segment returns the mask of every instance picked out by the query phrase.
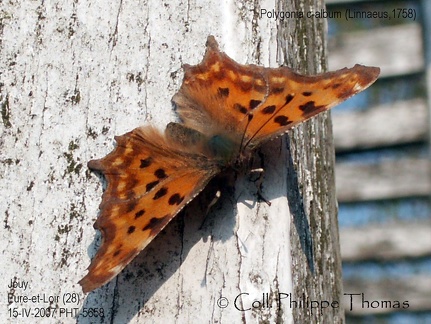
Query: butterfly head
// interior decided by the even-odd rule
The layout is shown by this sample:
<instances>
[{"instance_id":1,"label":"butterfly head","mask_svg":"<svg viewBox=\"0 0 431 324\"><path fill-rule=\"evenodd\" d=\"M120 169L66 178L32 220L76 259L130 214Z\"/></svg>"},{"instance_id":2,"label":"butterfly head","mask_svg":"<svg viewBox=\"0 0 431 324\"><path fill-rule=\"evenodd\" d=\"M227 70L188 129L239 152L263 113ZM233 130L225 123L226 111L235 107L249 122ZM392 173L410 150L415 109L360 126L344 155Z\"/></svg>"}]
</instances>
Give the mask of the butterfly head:
<instances>
[{"instance_id":1,"label":"butterfly head","mask_svg":"<svg viewBox=\"0 0 431 324\"><path fill-rule=\"evenodd\" d=\"M222 135L213 135L209 140L207 144L208 149L212 156L216 157L216 158L226 162L227 163L232 160L237 152L237 145L231 140L227 137Z\"/></svg>"}]
</instances>

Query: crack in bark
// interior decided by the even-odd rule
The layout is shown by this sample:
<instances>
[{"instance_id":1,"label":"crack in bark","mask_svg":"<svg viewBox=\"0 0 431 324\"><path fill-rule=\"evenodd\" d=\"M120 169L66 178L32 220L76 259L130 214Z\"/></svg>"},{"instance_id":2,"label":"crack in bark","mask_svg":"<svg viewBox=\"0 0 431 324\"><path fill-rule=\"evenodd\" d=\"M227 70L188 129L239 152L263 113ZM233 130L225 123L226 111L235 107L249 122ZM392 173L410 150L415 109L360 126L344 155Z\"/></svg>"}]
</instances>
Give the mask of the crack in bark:
<instances>
[{"instance_id":1,"label":"crack in bark","mask_svg":"<svg viewBox=\"0 0 431 324\"><path fill-rule=\"evenodd\" d=\"M117 12L116 18L114 31L110 37L109 41L107 42L112 43L111 53L117 43L118 37L118 28L119 18L122 8L123 1L121 0L120 1L119 6Z\"/></svg>"}]
</instances>

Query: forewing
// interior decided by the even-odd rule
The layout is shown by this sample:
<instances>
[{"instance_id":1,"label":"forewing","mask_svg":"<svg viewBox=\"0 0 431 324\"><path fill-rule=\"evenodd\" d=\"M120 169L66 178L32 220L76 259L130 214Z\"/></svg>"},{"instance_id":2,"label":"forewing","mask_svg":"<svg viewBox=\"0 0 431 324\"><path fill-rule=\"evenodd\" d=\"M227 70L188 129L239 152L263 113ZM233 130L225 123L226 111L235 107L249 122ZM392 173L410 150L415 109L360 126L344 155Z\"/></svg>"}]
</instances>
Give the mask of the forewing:
<instances>
[{"instance_id":1,"label":"forewing","mask_svg":"<svg viewBox=\"0 0 431 324\"><path fill-rule=\"evenodd\" d=\"M244 118L251 110L257 107L267 94L267 83L265 79L263 68L255 65L241 65L232 60L224 53L219 50L218 45L213 36L208 36L206 53L202 62L194 66L184 64L184 79L180 89L172 99L176 106L178 114L185 125L209 136L217 133L240 139L245 129Z\"/></svg>"},{"instance_id":2,"label":"forewing","mask_svg":"<svg viewBox=\"0 0 431 324\"><path fill-rule=\"evenodd\" d=\"M206 53L202 62L195 66L185 65L184 69L185 73L183 83L177 94L173 97L173 101L176 105L178 113L186 125L210 137L221 133L239 145L243 145L242 150L254 148L264 141L277 136L287 131L294 126L323 111L327 110L366 88L376 80L380 72L380 68L356 65L352 68L347 68L314 76L306 76L298 74L286 67L274 68L266 68L254 65L244 65L236 63L224 53L220 51L214 37L208 36Z\"/></svg>"},{"instance_id":3,"label":"forewing","mask_svg":"<svg viewBox=\"0 0 431 324\"><path fill-rule=\"evenodd\" d=\"M85 293L99 287L112 279L142 250L148 245L151 241L182 208L202 190L207 183L218 171L216 166L203 156L186 150L178 146L174 147L169 143L163 135L151 127L137 129L122 136L116 137L117 145L113 152L101 159L90 161L88 165L91 169L101 171L107 179L108 185L104 193L100 207L100 214L94 226L102 232L103 242L101 246L88 269L88 273L80 282Z\"/></svg>"},{"instance_id":4,"label":"forewing","mask_svg":"<svg viewBox=\"0 0 431 324\"><path fill-rule=\"evenodd\" d=\"M274 69L264 69L268 85L268 94L259 106L251 113L252 117L247 127L245 146L254 147L264 141L284 133L294 126L314 116L335 106L371 85L377 78L380 72L379 68L356 65L352 68L347 68L314 76L306 76L300 75L285 67Z\"/></svg>"}]
</instances>

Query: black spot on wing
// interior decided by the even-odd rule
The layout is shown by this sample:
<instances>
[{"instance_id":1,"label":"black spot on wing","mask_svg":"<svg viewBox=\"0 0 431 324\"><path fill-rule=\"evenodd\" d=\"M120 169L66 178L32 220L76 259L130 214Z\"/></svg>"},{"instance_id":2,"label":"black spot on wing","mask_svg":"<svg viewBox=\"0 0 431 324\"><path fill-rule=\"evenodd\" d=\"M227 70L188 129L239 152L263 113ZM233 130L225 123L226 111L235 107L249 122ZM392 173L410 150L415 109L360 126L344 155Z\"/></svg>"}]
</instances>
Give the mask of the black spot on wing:
<instances>
[{"instance_id":1,"label":"black spot on wing","mask_svg":"<svg viewBox=\"0 0 431 324\"><path fill-rule=\"evenodd\" d=\"M183 201L184 197L185 196L180 196L180 194L178 193L173 194L171 197L170 197L168 202L170 206L171 205L175 205L174 204L178 205Z\"/></svg>"},{"instance_id":2,"label":"black spot on wing","mask_svg":"<svg viewBox=\"0 0 431 324\"><path fill-rule=\"evenodd\" d=\"M131 201L126 205L126 213L132 212L135 208L137 204L137 200L132 198L134 197L134 195L133 191L131 191L131 194L129 194L127 199Z\"/></svg>"},{"instance_id":3,"label":"black spot on wing","mask_svg":"<svg viewBox=\"0 0 431 324\"><path fill-rule=\"evenodd\" d=\"M325 108L325 106L324 105L316 106L314 101L311 101L299 106L299 108L303 113L303 115L308 115L312 113L313 112L321 110Z\"/></svg>"},{"instance_id":4,"label":"black spot on wing","mask_svg":"<svg viewBox=\"0 0 431 324\"><path fill-rule=\"evenodd\" d=\"M145 168L151 165L152 161L152 159L153 158L149 157L145 159L141 159L140 162L140 168Z\"/></svg>"},{"instance_id":5,"label":"black spot on wing","mask_svg":"<svg viewBox=\"0 0 431 324\"><path fill-rule=\"evenodd\" d=\"M281 115L274 117L274 122L280 125L280 126L284 126L288 125L293 122L289 120L287 116Z\"/></svg>"},{"instance_id":6,"label":"black spot on wing","mask_svg":"<svg viewBox=\"0 0 431 324\"><path fill-rule=\"evenodd\" d=\"M259 100L252 100L254 99L250 100L249 107L251 109L253 109L260 105L261 101Z\"/></svg>"},{"instance_id":7,"label":"black spot on wing","mask_svg":"<svg viewBox=\"0 0 431 324\"><path fill-rule=\"evenodd\" d=\"M310 91L305 91L307 92L302 92L302 95L305 96L311 96L312 94L312 92Z\"/></svg>"},{"instance_id":8,"label":"black spot on wing","mask_svg":"<svg viewBox=\"0 0 431 324\"><path fill-rule=\"evenodd\" d=\"M136 227L134 226L129 226L128 230L127 231L128 234L131 234L135 231Z\"/></svg>"},{"instance_id":9,"label":"black spot on wing","mask_svg":"<svg viewBox=\"0 0 431 324\"><path fill-rule=\"evenodd\" d=\"M165 187L162 187L162 188L158 190L155 194L153 198L153 200L156 200L166 195L168 191L169 190Z\"/></svg>"},{"instance_id":10,"label":"black spot on wing","mask_svg":"<svg viewBox=\"0 0 431 324\"><path fill-rule=\"evenodd\" d=\"M219 87L218 90L218 95L222 97L228 97L229 95L229 88L223 88Z\"/></svg>"},{"instance_id":11,"label":"black spot on wing","mask_svg":"<svg viewBox=\"0 0 431 324\"><path fill-rule=\"evenodd\" d=\"M142 209L141 210L135 213L135 219L136 219L144 215L145 211L146 210Z\"/></svg>"},{"instance_id":12,"label":"black spot on wing","mask_svg":"<svg viewBox=\"0 0 431 324\"><path fill-rule=\"evenodd\" d=\"M275 87L270 89L270 94L275 94L273 95L279 94L283 92L284 92L284 87Z\"/></svg>"},{"instance_id":13,"label":"black spot on wing","mask_svg":"<svg viewBox=\"0 0 431 324\"><path fill-rule=\"evenodd\" d=\"M166 218L167 218L171 215L168 214L160 218L155 217L151 218L149 222L142 230L142 231L151 230L151 234L155 234L159 232L163 226L165 222Z\"/></svg>"},{"instance_id":14,"label":"black spot on wing","mask_svg":"<svg viewBox=\"0 0 431 324\"><path fill-rule=\"evenodd\" d=\"M247 108L243 106L240 104L236 103L235 105L234 103L234 109L239 111L240 113L245 114L248 112Z\"/></svg>"},{"instance_id":15,"label":"black spot on wing","mask_svg":"<svg viewBox=\"0 0 431 324\"><path fill-rule=\"evenodd\" d=\"M167 176L164 169L159 168L159 169L156 170L154 174L158 179L162 179L167 177Z\"/></svg>"},{"instance_id":16,"label":"black spot on wing","mask_svg":"<svg viewBox=\"0 0 431 324\"><path fill-rule=\"evenodd\" d=\"M272 105L268 106L264 108L263 108L261 112L264 114L270 114L274 113L274 112L276 108L276 106L275 105Z\"/></svg>"},{"instance_id":17,"label":"black spot on wing","mask_svg":"<svg viewBox=\"0 0 431 324\"><path fill-rule=\"evenodd\" d=\"M293 94L288 94L285 99L285 102L284 106L288 104L293 100L294 96Z\"/></svg>"},{"instance_id":18,"label":"black spot on wing","mask_svg":"<svg viewBox=\"0 0 431 324\"><path fill-rule=\"evenodd\" d=\"M148 192L153 188L159 183L159 180L154 180L156 181L151 182L146 185L146 192Z\"/></svg>"}]
</instances>

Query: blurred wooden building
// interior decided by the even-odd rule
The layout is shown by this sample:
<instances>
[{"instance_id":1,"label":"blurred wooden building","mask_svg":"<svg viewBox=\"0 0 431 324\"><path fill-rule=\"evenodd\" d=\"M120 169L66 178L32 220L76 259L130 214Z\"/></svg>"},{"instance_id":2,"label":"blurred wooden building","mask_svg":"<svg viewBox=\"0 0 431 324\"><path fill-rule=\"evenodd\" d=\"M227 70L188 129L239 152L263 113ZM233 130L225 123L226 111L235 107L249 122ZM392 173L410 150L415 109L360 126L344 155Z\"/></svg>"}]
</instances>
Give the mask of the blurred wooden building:
<instances>
[{"instance_id":1,"label":"blurred wooden building","mask_svg":"<svg viewBox=\"0 0 431 324\"><path fill-rule=\"evenodd\" d=\"M430 127L431 61L431 1L364 1L326 0L328 10L334 18L328 19L329 36L328 41L329 70L333 70L357 63L381 67L381 77L370 89L347 102L332 112L337 157L336 174L344 284L344 292L348 294L361 293L369 301L381 301L373 304L362 304L361 297L357 297L355 306L350 310L349 299L345 299L346 323L431 323L431 204L430 200L431 184L429 139ZM400 301L400 307L396 307L395 301ZM402 302L407 302L408 307L403 307Z\"/></svg>"}]
</instances>

